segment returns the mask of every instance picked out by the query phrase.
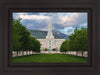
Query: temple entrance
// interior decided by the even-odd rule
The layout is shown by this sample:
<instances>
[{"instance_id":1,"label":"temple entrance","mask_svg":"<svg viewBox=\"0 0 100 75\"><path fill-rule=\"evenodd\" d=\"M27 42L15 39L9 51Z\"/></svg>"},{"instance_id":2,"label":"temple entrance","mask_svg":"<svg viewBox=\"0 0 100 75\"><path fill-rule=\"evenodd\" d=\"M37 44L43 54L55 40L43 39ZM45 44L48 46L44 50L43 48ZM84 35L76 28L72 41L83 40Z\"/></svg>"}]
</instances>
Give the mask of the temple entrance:
<instances>
[{"instance_id":1,"label":"temple entrance","mask_svg":"<svg viewBox=\"0 0 100 75\"><path fill-rule=\"evenodd\" d=\"M51 46L49 46L48 50L51 50Z\"/></svg>"}]
</instances>

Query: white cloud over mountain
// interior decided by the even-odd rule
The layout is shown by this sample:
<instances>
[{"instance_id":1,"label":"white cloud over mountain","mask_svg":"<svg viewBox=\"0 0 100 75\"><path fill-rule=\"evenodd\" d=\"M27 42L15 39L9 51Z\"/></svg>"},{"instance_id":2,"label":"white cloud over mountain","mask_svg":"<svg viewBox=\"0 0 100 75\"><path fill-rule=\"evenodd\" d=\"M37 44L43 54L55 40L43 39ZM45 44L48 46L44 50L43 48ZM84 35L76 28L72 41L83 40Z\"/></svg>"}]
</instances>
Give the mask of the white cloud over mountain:
<instances>
[{"instance_id":1,"label":"white cloud over mountain","mask_svg":"<svg viewBox=\"0 0 100 75\"><path fill-rule=\"evenodd\" d=\"M83 27L87 27L87 23L88 25L87 20L87 13L83 12L85 13L80 12L80 13L75 12L75 13L70 12L66 13L27 13L29 12L23 13L25 12L21 13L20 12L18 13L13 13L13 18L18 19L18 18L22 18L22 19L21 23L27 27L28 29L41 30L45 30L46 31L48 27L49 21L49 15L51 15L52 16L51 21L53 28L53 30L60 31L61 32L69 35L73 33L74 29L77 27L78 28Z\"/></svg>"}]
</instances>

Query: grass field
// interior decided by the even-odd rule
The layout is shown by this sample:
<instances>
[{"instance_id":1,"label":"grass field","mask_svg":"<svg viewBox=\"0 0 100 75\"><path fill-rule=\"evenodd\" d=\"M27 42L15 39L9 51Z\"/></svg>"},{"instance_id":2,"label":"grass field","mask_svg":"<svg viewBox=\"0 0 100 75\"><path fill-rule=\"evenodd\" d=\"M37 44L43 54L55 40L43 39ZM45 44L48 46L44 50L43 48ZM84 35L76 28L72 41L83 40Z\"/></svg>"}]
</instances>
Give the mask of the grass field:
<instances>
[{"instance_id":1,"label":"grass field","mask_svg":"<svg viewBox=\"0 0 100 75\"><path fill-rule=\"evenodd\" d=\"M74 63L86 63L87 62L87 58L86 57L82 57L70 55L62 54L36 54L32 55L22 56L17 57L13 57L13 62L20 63L35 63L33 62L40 63L44 63L42 62L46 63L44 62L49 63L63 63L67 62Z\"/></svg>"}]
</instances>

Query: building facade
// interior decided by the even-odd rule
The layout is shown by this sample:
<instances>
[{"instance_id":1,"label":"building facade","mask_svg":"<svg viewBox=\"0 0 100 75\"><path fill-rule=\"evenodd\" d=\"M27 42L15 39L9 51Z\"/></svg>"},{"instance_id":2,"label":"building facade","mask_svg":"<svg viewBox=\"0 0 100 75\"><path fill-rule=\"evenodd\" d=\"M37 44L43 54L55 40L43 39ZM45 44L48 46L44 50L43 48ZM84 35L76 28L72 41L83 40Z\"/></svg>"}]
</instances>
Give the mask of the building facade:
<instances>
[{"instance_id":1,"label":"building facade","mask_svg":"<svg viewBox=\"0 0 100 75\"><path fill-rule=\"evenodd\" d=\"M41 45L41 50L44 50L46 47L48 50L57 49L55 50L60 50L60 48L61 44L66 40L64 39L55 39L52 32L52 26L50 21L49 20L48 31L47 35L45 39L36 39L40 41ZM50 15L50 19L51 21L51 17Z\"/></svg>"}]
</instances>

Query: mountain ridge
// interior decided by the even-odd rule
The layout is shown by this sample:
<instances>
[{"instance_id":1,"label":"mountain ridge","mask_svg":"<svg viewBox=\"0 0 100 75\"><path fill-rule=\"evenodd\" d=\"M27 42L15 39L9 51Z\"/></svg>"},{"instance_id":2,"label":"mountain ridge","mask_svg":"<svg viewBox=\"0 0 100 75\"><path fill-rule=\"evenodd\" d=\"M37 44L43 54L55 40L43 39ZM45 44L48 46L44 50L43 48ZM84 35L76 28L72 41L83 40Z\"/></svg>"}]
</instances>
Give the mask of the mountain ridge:
<instances>
[{"instance_id":1,"label":"mountain ridge","mask_svg":"<svg viewBox=\"0 0 100 75\"><path fill-rule=\"evenodd\" d=\"M28 29L31 33L32 36L38 39L45 39L47 35L47 32L49 31L36 30ZM58 31L52 31L53 34L55 39L68 39L68 35L62 33Z\"/></svg>"}]
</instances>

